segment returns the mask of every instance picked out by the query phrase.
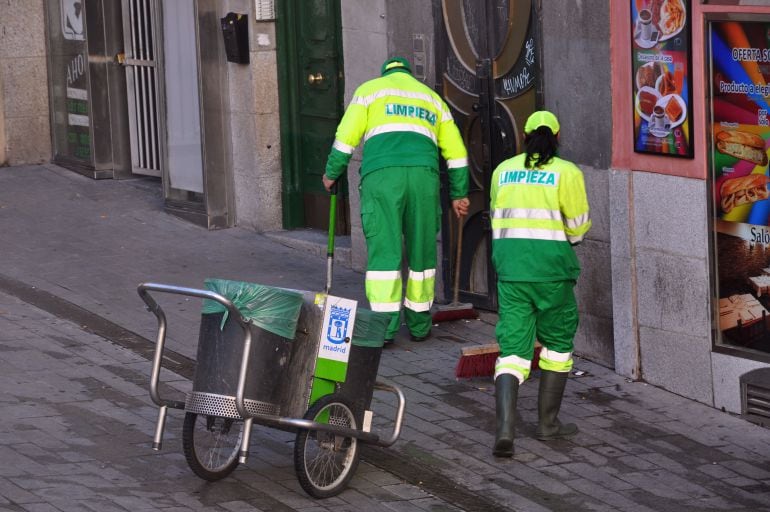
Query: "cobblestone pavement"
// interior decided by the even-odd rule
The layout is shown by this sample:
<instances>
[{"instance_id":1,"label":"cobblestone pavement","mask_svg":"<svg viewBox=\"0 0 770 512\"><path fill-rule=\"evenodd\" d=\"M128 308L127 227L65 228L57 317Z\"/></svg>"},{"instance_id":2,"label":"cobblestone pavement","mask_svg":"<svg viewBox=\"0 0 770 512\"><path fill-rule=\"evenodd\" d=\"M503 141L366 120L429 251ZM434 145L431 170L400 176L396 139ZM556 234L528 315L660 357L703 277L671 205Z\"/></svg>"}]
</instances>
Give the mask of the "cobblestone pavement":
<instances>
[{"instance_id":1,"label":"cobblestone pavement","mask_svg":"<svg viewBox=\"0 0 770 512\"><path fill-rule=\"evenodd\" d=\"M561 419L578 423L582 431L572 439L545 443L535 440L537 373L521 388L515 458L497 461L489 453L493 438L494 402L491 378L457 381L453 374L460 346L493 341L495 316L486 313L481 320L452 322L435 327L433 339L417 345L402 336L382 356L379 378L399 385L407 395L407 416L400 440L388 449L367 447L349 489L334 499L312 500L299 488L292 466L293 435L272 429L255 427L251 459L223 482L205 483L190 473L180 447L181 411L170 411L163 451L149 450L157 411L148 398L147 386L155 321L136 294L136 285L146 280L200 288L205 277L219 277L304 289L323 289L324 260L284 246L270 238L238 228L209 232L163 213L157 185L148 180L94 181L50 165L0 169L0 244L4 260L0 270L0 464L0 510L394 510L647 511L770 510L770 446L768 430L641 382L631 382L588 360L576 359L576 368L586 373L569 381ZM200 302L169 296L163 301L170 327L168 348L178 360L192 360L197 344ZM335 267L335 294L363 300L362 275ZM177 372L162 372L168 390L189 391L189 368L181 364ZM388 429L394 403L378 394L374 403L376 428Z\"/></svg>"},{"instance_id":2,"label":"cobblestone pavement","mask_svg":"<svg viewBox=\"0 0 770 512\"><path fill-rule=\"evenodd\" d=\"M361 463L350 486L340 497L319 501L309 498L299 486L293 467L293 435L274 429L255 427L250 460L226 480L209 484L195 477L187 467L181 445L181 414L170 414L162 452L149 450L158 412L147 393L150 366L145 358L13 297L0 293L0 390L0 461L0 509L5 510L52 511L187 510L269 511L384 510L459 510L371 464ZM165 394L189 392L190 380L164 371Z\"/></svg>"}]
</instances>

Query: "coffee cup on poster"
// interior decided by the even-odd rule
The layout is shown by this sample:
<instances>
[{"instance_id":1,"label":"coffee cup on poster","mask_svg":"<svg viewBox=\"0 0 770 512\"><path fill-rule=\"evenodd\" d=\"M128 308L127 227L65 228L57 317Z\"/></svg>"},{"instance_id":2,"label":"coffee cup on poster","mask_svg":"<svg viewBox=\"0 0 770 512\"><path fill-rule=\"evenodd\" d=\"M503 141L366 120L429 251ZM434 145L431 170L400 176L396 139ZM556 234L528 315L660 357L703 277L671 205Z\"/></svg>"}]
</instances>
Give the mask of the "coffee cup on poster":
<instances>
[{"instance_id":1,"label":"coffee cup on poster","mask_svg":"<svg viewBox=\"0 0 770 512\"><path fill-rule=\"evenodd\" d=\"M658 130L665 130L666 128L665 112L663 107L659 105L656 105L653 110L650 120L651 129Z\"/></svg>"},{"instance_id":2,"label":"coffee cup on poster","mask_svg":"<svg viewBox=\"0 0 770 512\"><path fill-rule=\"evenodd\" d=\"M652 36L653 29L652 18L653 20L652 12L648 9L640 9L638 17L639 21L640 39L645 41L649 41Z\"/></svg>"}]
</instances>

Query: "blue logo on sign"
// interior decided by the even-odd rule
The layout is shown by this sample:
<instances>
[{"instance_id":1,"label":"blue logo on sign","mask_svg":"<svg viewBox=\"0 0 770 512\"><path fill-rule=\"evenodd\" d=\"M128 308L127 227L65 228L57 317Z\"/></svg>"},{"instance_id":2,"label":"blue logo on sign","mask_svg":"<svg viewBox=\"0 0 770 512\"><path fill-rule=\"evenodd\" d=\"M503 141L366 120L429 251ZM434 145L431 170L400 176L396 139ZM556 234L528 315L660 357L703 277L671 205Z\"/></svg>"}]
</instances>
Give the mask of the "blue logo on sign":
<instances>
[{"instance_id":1,"label":"blue logo on sign","mask_svg":"<svg viewBox=\"0 0 770 512\"><path fill-rule=\"evenodd\" d=\"M349 308L343 308L332 305L331 307L329 324L327 332L327 340L332 343L337 344L343 343L345 341L350 317L351 309Z\"/></svg>"}]
</instances>

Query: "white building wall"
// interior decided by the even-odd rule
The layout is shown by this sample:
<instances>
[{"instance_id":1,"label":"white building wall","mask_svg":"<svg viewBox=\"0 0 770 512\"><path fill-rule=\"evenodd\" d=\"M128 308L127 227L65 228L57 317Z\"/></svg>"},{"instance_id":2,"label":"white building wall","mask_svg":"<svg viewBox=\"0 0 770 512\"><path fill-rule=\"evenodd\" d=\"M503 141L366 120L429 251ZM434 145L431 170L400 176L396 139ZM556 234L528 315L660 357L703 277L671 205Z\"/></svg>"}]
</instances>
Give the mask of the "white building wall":
<instances>
[{"instance_id":1,"label":"white building wall","mask_svg":"<svg viewBox=\"0 0 770 512\"><path fill-rule=\"evenodd\" d=\"M385 0L345 0L342 12L342 39L345 80L345 108L348 105L356 88L365 81L379 76L382 63L388 58L388 17ZM349 196L351 227L351 264L354 269L363 271L366 267L367 255L365 240L362 229L360 215L360 198L359 191L360 177L358 171L361 161L361 146L358 147L348 167Z\"/></svg>"}]
</instances>

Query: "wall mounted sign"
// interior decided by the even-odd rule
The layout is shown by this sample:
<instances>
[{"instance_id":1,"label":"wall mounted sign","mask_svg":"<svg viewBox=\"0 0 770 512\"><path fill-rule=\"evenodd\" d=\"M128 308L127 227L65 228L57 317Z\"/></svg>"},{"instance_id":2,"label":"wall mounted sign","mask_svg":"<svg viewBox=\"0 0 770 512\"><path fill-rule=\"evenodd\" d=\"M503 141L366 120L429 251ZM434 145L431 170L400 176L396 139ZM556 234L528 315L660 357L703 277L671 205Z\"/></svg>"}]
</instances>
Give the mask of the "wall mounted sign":
<instances>
[{"instance_id":1,"label":"wall mounted sign","mask_svg":"<svg viewBox=\"0 0 770 512\"><path fill-rule=\"evenodd\" d=\"M770 131L770 21L710 21L708 28L710 83L709 106L712 114L710 136L711 185L714 217L719 316L718 322L722 343L770 352L770 342L766 320L770 303L766 300L770 291L770 193L768 189L768 142Z\"/></svg>"},{"instance_id":2,"label":"wall mounted sign","mask_svg":"<svg viewBox=\"0 0 770 512\"><path fill-rule=\"evenodd\" d=\"M61 16L62 34L64 39L76 41L85 41L84 28L83 3L81 0L61 0Z\"/></svg>"},{"instance_id":3,"label":"wall mounted sign","mask_svg":"<svg viewBox=\"0 0 770 512\"><path fill-rule=\"evenodd\" d=\"M692 138L691 59L690 27L691 21L689 2L685 0L631 0L632 56L634 111L634 148L635 152L693 158Z\"/></svg>"}]
</instances>

